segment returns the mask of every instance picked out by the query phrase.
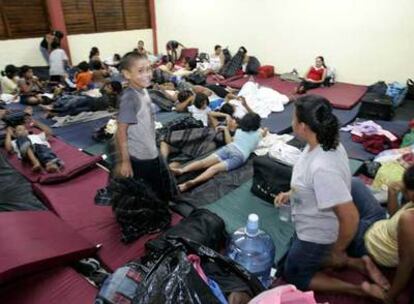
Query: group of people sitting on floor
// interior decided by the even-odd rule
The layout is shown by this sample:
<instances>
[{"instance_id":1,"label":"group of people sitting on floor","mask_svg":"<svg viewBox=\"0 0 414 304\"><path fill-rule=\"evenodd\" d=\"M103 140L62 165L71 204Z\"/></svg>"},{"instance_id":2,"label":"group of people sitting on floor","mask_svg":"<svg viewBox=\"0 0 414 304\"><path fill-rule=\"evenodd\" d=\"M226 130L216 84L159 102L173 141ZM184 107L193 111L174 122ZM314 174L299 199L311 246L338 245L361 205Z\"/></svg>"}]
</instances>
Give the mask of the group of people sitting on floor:
<instances>
[{"instance_id":1,"label":"group of people sitting on floor","mask_svg":"<svg viewBox=\"0 0 414 304\"><path fill-rule=\"evenodd\" d=\"M261 118L250 109L245 100L234 95L231 89L218 86L201 86L184 81L181 77L190 75L197 67L197 61L186 60L183 68L177 72L174 65L179 57L177 49L184 46L174 40L167 43L167 60L157 69L170 77L157 85L152 82L154 71L142 41L138 43L137 49L122 57L114 56L110 62L101 61L98 49L92 48L88 62L81 62L74 77L74 89L68 84L66 66L67 59L56 38L48 38L46 46L49 55L50 71L50 80L59 86L66 85L65 89L80 93L93 88L101 89L101 94L107 98L107 102L83 95L75 101L56 100L54 104L42 106L49 113L75 113L80 109L100 109L101 102L118 110L117 129L115 136L118 158L113 174L126 178L141 178L165 200L173 200L175 193L170 193L163 186L166 180L189 172L203 170L200 175L178 185L179 192L187 191L221 172L227 172L242 166L268 131L261 126ZM361 182L351 176L346 152L339 140L339 123L328 100L320 96L309 95L299 97L294 101L295 109L292 118L292 125L295 135L307 143L298 162L294 165L290 191L276 196L275 205L291 202L295 231L289 250L280 264L280 271L286 281L304 289L367 296L389 303L394 303L411 278L414 266L414 235L411 227L414 223L414 167L407 168L402 182L389 185L388 219L386 210L381 207L367 188ZM205 127L209 127L223 133L225 145L207 157L184 165L168 166L167 162L170 146L165 142L157 142L153 104L147 88L165 92L174 103L177 112L188 112ZM63 165L45 140L49 130L37 122L33 123L46 133L35 138L27 132L27 119L24 124L8 128L5 147L9 151L15 151L30 162L35 172L42 166L49 172L56 172ZM21 67L19 80L18 70L12 65L6 67L6 76L1 80L2 93L19 94L23 104L35 104L46 103L41 94L45 85L38 80L28 66ZM297 89L300 94L323 84L328 76L323 57L319 56ZM354 269L368 276L369 280L357 286L332 277L325 270L348 267ZM219 71L227 62L220 46L216 46L206 73ZM218 112L209 109L209 96L214 94L220 95L226 99ZM390 283L376 266L397 268L394 280ZM247 51L242 49L241 65L248 65ZM125 88L111 77L121 72ZM399 205L399 193L404 194L405 204Z\"/></svg>"}]
</instances>

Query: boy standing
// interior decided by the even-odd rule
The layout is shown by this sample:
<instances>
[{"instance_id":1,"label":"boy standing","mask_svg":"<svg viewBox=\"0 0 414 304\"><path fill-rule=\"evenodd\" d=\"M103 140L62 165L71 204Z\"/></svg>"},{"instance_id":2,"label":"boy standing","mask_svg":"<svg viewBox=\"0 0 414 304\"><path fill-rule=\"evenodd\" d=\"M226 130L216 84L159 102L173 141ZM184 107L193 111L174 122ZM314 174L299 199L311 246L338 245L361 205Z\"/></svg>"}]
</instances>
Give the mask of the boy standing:
<instances>
[{"instance_id":1,"label":"boy standing","mask_svg":"<svg viewBox=\"0 0 414 304\"><path fill-rule=\"evenodd\" d=\"M120 106L118 118L118 126L116 136L116 141L120 159L117 165L117 171L120 176L127 177L141 178L163 199L169 199L176 194L176 186L163 159L160 158L156 142L155 123L151 105L151 100L146 88L150 85L152 76L152 71L150 63L145 55L132 52L125 55L122 59L120 65L120 69L129 85L120 98Z\"/></svg>"}]
</instances>

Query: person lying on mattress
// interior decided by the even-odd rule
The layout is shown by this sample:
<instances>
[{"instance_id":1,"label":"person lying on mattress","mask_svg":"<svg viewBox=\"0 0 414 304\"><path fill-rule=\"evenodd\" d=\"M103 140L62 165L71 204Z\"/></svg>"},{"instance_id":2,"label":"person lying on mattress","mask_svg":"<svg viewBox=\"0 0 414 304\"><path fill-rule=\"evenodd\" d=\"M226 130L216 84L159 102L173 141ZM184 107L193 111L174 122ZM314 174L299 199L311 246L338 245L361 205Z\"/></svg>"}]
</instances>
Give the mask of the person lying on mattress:
<instances>
[{"instance_id":1,"label":"person lying on mattress","mask_svg":"<svg viewBox=\"0 0 414 304\"><path fill-rule=\"evenodd\" d=\"M122 84L116 81L105 84L100 91L102 97L92 97L84 95L66 95L61 97L51 105L40 105L47 113L47 117L59 116L74 115L84 112L108 110L113 110L118 108L118 104L117 100L119 95L122 91Z\"/></svg>"},{"instance_id":2,"label":"person lying on mattress","mask_svg":"<svg viewBox=\"0 0 414 304\"><path fill-rule=\"evenodd\" d=\"M147 90L151 83L152 73L152 69L149 61L146 56L133 52L127 54L121 59L120 69L124 77L129 82L129 87L125 89L120 98L120 103L119 112L117 120L118 126L115 136L118 155L118 162L115 167L115 171L116 175L127 178L141 178L159 195L161 199L168 200L172 198L176 193L176 186L174 181L170 177L169 171L164 159L160 158L156 142L155 122L151 99Z\"/></svg>"},{"instance_id":3,"label":"person lying on mattress","mask_svg":"<svg viewBox=\"0 0 414 304\"><path fill-rule=\"evenodd\" d=\"M245 163L250 155L256 148L262 137L266 135L268 129L260 129L261 117L254 113L247 113L240 121L239 126L233 138L231 136L228 127L219 127L224 133L225 140L227 144L208 157L191 163L181 168L171 168L171 171L177 176L190 172L205 169L203 173L195 178L179 185L178 186L180 191L184 192L197 185L210 179L220 172L230 171L240 167Z\"/></svg>"},{"instance_id":4,"label":"person lying on mattress","mask_svg":"<svg viewBox=\"0 0 414 304\"><path fill-rule=\"evenodd\" d=\"M247 113L252 113L254 112L249 106L246 101L245 97L241 96L237 96L231 93L229 93L225 98L225 103L221 106L220 110L221 112L229 114L231 116L236 119L240 119L244 117Z\"/></svg>"},{"instance_id":5,"label":"person lying on mattress","mask_svg":"<svg viewBox=\"0 0 414 304\"><path fill-rule=\"evenodd\" d=\"M63 165L63 163L51 149L49 142L47 141L47 137L52 134L50 128L43 124L32 119L30 125L44 131L38 134L30 134L28 130L24 124L21 124L14 127L8 127L7 130L5 142L5 149L10 153L15 153L24 161L28 161L32 166L32 170L35 172L40 172L44 168L47 172L52 173L57 172Z\"/></svg>"},{"instance_id":6,"label":"person lying on mattress","mask_svg":"<svg viewBox=\"0 0 414 304\"><path fill-rule=\"evenodd\" d=\"M290 191L278 194L275 199L276 206L290 201L295 232L289 249L281 264L281 273L285 280L303 290L311 290L323 292L342 293L384 299L384 293L390 286L364 249L362 237L373 223L385 218L385 210L380 206L367 188L357 179L352 180L347 154L339 139L339 123L337 118L332 112L332 108L329 101L323 97L315 95L302 96L296 100L292 121L293 130L298 137L306 141L307 145L293 168ZM327 268L339 268L345 265L367 275L373 283L366 281L358 285L352 284L330 276L322 271Z\"/></svg>"},{"instance_id":7,"label":"person lying on mattress","mask_svg":"<svg viewBox=\"0 0 414 304\"><path fill-rule=\"evenodd\" d=\"M204 127L211 127L216 128L219 124L219 119L229 120L231 118L230 115L220 112L214 111L213 112L209 106L209 100L208 96L202 93L197 93L194 98L193 105L188 106L188 110L196 120L202 121Z\"/></svg>"},{"instance_id":8,"label":"person lying on mattress","mask_svg":"<svg viewBox=\"0 0 414 304\"><path fill-rule=\"evenodd\" d=\"M304 94L308 90L320 87L324 82L326 78L327 72L327 68L325 64L324 57L320 56L318 56L315 60L315 65L310 67L305 76L303 80L296 89L296 93L300 94Z\"/></svg>"},{"instance_id":9,"label":"person lying on mattress","mask_svg":"<svg viewBox=\"0 0 414 304\"><path fill-rule=\"evenodd\" d=\"M183 68L178 69L173 72L173 75L179 77L183 77L188 76L195 72L196 71L197 63L195 59L186 59L186 61Z\"/></svg>"},{"instance_id":10,"label":"person lying on mattress","mask_svg":"<svg viewBox=\"0 0 414 304\"><path fill-rule=\"evenodd\" d=\"M177 112L189 112L189 107L194 104L193 103L195 99L196 94L201 94L206 95L209 99L214 96L216 96L214 92L208 88L198 85L192 85L188 88L190 89L181 90L178 92L177 97L177 101L175 105L175 109L173 109Z\"/></svg>"}]
</instances>

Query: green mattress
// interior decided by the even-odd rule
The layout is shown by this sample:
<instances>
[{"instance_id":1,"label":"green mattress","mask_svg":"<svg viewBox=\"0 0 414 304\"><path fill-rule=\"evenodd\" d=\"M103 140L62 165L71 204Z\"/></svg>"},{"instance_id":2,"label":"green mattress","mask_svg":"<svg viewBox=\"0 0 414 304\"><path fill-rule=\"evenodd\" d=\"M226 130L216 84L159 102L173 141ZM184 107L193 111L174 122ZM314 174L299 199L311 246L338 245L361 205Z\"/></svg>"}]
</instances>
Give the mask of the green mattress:
<instances>
[{"instance_id":1,"label":"green mattress","mask_svg":"<svg viewBox=\"0 0 414 304\"><path fill-rule=\"evenodd\" d=\"M294 232L293 224L279 221L278 210L272 204L268 203L253 195L250 191L252 180L250 180L235 190L229 193L210 205L203 207L215 213L223 219L226 225L226 229L228 233L232 233L239 228L245 226L247 218L250 213L254 213L258 214L260 221L260 228L270 234L274 242L276 249L275 264L279 261L287 251L289 244L289 242Z\"/></svg>"}]
</instances>

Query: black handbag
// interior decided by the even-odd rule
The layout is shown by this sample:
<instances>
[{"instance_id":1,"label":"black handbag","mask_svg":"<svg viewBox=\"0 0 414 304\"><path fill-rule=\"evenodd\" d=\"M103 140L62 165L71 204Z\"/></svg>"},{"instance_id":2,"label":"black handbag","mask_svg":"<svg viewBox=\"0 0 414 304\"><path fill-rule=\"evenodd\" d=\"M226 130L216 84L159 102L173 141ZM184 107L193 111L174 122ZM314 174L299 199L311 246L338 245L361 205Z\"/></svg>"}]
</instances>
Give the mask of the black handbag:
<instances>
[{"instance_id":1,"label":"black handbag","mask_svg":"<svg viewBox=\"0 0 414 304\"><path fill-rule=\"evenodd\" d=\"M366 93L361 99L361 106L358 115L358 117L369 119L387 120L391 120L394 115L394 111L392 97L385 95L380 95L376 93Z\"/></svg>"},{"instance_id":2,"label":"black handbag","mask_svg":"<svg viewBox=\"0 0 414 304\"><path fill-rule=\"evenodd\" d=\"M253 174L253 183L251 188L251 192L255 195L264 200L268 202L273 204L275 197L281 192L285 192L290 189L290 185L292 174L292 167L272 159L268 156L259 156L254 159L253 166L254 173Z\"/></svg>"}]
</instances>

